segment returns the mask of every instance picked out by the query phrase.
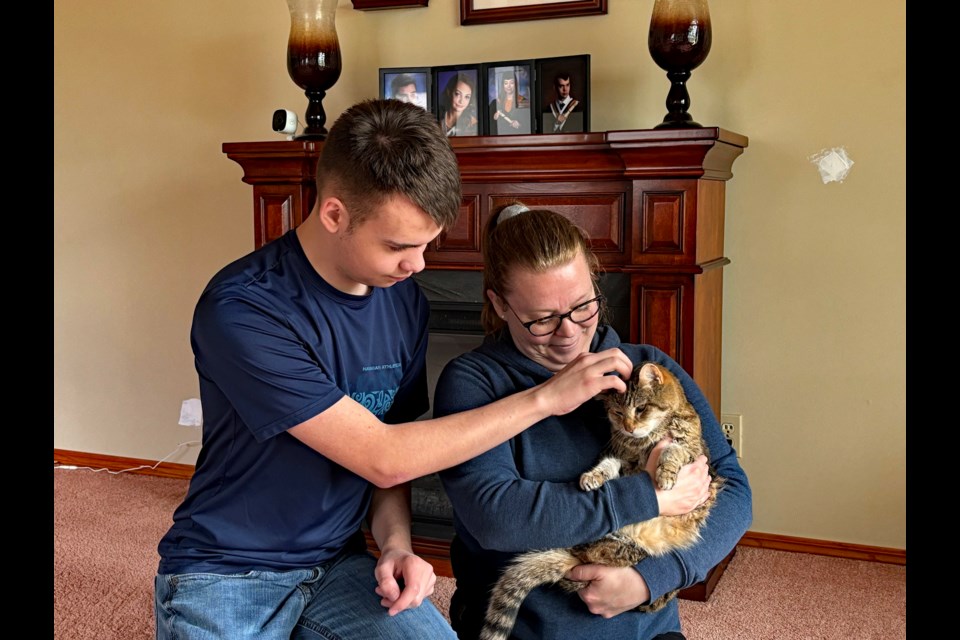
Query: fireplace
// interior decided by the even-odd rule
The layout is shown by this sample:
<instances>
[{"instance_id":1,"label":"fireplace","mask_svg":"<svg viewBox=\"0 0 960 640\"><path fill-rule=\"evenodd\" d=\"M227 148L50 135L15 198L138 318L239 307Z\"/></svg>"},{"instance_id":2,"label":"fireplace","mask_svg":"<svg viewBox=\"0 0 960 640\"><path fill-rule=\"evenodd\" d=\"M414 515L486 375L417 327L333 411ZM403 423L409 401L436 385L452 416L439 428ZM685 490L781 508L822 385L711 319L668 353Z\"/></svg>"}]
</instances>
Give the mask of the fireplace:
<instances>
[{"instance_id":1,"label":"fireplace","mask_svg":"<svg viewBox=\"0 0 960 640\"><path fill-rule=\"evenodd\" d=\"M431 310L429 327L430 332L427 356L428 387L430 396L430 411L421 419L431 419L434 402L434 392L439 375L446 363L462 353L472 350L483 341L483 332L480 320L480 311L482 307L482 275L476 271L444 271L426 270L414 276L430 302ZM436 473L412 481L412 534L426 538L449 539L453 538L452 507Z\"/></svg>"},{"instance_id":2,"label":"fireplace","mask_svg":"<svg viewBox=\"0 0 960 640\"><path fill-rule=\"evenodd\" d=\"M452 522L452 507L443 489L438 474L432 474L412 481L412 534L428 538L451 539L454 533ZM483 338L482 332L444 332L431 330L427 356L427 368L431 410L422 419L431 418L434 404L434 392L437 380L445 364L460 354L471 350L480 344Z\"/></svg>"}]
</instances>

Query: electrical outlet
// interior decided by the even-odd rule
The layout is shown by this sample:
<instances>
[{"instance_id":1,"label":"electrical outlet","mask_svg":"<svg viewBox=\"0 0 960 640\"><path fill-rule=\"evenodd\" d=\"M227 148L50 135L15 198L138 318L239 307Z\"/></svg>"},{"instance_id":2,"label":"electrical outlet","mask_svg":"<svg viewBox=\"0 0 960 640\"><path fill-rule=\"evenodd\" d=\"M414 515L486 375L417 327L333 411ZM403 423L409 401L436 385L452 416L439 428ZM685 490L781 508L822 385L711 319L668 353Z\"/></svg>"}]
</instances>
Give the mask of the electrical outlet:
<instances>
[{"instance_id":1,"label":"electrical outlet","mask_svg":"<svg viewBox=\"0 0 960 640\"><path fill-rule=\"evenodd\" d=\"M723 414L721 417L721 428L724 436L736 452L738 458L743 458L743 432L742 415L738 414Z\"/></svg>"}]
</instances>

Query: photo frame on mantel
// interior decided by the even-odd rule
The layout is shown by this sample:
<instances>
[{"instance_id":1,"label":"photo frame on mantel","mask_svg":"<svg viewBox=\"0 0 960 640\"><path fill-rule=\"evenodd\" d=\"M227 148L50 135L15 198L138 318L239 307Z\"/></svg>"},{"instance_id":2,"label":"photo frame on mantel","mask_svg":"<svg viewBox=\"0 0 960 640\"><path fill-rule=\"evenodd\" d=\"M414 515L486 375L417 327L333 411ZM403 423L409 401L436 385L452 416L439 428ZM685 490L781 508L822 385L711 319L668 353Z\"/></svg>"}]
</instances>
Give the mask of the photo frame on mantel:
<instances>
[{"instance_id":1,"label":"photo frame on mantel","mask_svg":"<svg viewBox=\"0 0 960 640\"><path fill-rule=\"evenodd\" d=\"M472 25L583 16L607 14L607 0L509 0L507 7L504 0L460 0L461 8L461 25Z\"/></svg>"},{"instance_id":2,"label":"photo frame on mantel","mask_svg":"<svg viewBox=\"0 0 960 640\"><path fill-rule=\"evenodd\" d=\"M480 105L487 92L480 72L481 64L464 64L432 67L434 91L434 112L447 137L477 136L481 134L482 109Z\"/></svg>"},{"instance_id":3,"label":"photo frame on mantel","mask_svg":"<svg viewBox=\"0 0 960 640\"><path fill-rule=\"evenodd\" d=\"M410 67L408 68L380 68L379 73L379 98L384 99L396 99L415 104L433 113L433 96L431 67Z\"/></svg>"},{"instance_id":4,"label":"photo frame on mantel","mask_svg":"<svg viewBox=\"0 0 960 640\"><path fill-rule=\"evenodd\" d=\"M486 88L486 93L481 101L482 115L481 134L491 136L531 134L536 132L537 120L535 108L535 60L524 60L484 63L480 69Z\"/></svg>"},{"instance_id":5,"label":"photo frame on mantel","mask_svg":"<svg viewBox=\"0 0 960 640\"><path fill-rule=\"evenodd\" d=\"M538 129L540 133L551 134L590 132L590 54L579 55L537 59L536 64L536 83L538 90L537 110L539 118Z\"/></svg>"}]
</instances>

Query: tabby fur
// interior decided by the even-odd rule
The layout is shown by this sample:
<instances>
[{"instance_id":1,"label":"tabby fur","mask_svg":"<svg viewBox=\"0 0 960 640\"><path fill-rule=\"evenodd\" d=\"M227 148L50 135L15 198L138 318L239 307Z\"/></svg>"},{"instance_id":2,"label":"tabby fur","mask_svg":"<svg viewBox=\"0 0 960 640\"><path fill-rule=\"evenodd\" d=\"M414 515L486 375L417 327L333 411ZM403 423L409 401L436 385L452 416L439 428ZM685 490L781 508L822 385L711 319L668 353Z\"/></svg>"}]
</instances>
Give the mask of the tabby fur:
<instances>
[{"instance_id":1,"label":"tabby fur","mask_svg":"<svg viewBox=\"0 0 960 640\"><path fill-rule=\"evenodd\" d=\"M602 397L611 423L611 441L598 464L580 476L580 487L585 491L596 490L610 479L643 472L652 448L668 435L673 441L663 449L658 464L655 481L660 489L669 490L674 486L680 468L702 454L709 454L702 436L699 416L687 399L679 382L668 369L649 362L635 367L625 393L607 393ZM647 556L657 556L692 545L700 539L700 531L723 483L714 473L708 499L689 513L675 516L660 516L624 527L596 541L571 547L528 552L517 556L505 570L493 588L480 640L508 640L520 607L531 590L542 585L557 584L569 592L575 592L585 587L587 583L571 581L563 576L575 565L587 563L618 567L633 566ZM636 610L650 612L660 610L677 594L675 590Z\"/></svg>"}]
</instances>

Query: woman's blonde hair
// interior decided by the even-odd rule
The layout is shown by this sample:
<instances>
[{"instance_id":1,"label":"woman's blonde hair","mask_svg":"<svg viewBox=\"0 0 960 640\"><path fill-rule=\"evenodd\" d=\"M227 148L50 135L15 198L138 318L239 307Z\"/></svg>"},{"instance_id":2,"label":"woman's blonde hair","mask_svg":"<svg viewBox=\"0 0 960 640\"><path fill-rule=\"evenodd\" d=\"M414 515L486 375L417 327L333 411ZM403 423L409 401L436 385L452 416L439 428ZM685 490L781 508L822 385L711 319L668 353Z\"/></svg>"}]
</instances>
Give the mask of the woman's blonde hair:
<instances>
[{"instance_id":1,"label":"woman's blonde hair","mask_svg":"<svg viewBox=\"0 0 960 640\"><path fill-rule=\"evenodd\" d=\"M494 333L505 326L505 322L497 313L485 292L492 290L502 298L510 293L510 277L517 268L538 273L542 273L552 268L568 264L581 254L586 260L595 289L598 293L599 262L588 243L589 239L585 231L563 215L547 209L528 209L522 203L514 202L495 210L485 229L482 247L484 268L483 275L483 307L481 313L481 321L486 334ZM606 318L602 308L601 322Z\"/></svg>"}]
</instances>

